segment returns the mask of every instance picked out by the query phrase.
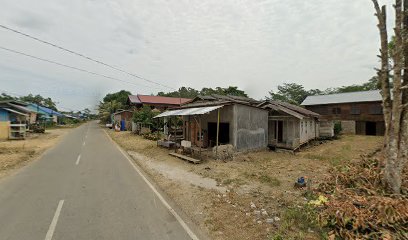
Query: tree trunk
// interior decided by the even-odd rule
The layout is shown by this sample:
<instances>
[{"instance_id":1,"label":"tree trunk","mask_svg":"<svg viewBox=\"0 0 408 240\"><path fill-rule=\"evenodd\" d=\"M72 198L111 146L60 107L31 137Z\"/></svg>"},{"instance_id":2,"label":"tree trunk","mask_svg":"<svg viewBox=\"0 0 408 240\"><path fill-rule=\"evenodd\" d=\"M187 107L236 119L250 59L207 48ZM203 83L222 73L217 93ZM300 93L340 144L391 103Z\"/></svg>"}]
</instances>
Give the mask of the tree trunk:
<instances>
[{"instance_id":1,"label":"tree trunk","mask_svg":"<svg viewBox=\"0 0 408 240\"><path fill-rule=\"evenodd\" d=\"M408 16L404 13L408 8L408 0L396 0L394 5L396 15L394 33L395 31L394 48L392 52L393 66L393 86L392 90L393 96L393 100L391 100L391 88L389 82L389 70L390 72L388 41L386 19L386 6L379 7L377 0L372 0L376 11L376 15L378 19L378 27L380 32L381 46L381 68L378 72L379 80L381 84L381 91L383 102L383 109L385 124L384 151L385 162L384 177L385 182L392 192L398 194L401 190L401 177L403 168L406 163L408 152L408 115L407 111L408 99L408 75L406 71L408 64L408 50L407 43ZM404 6L404 12L401 10Z\"/></svg>"}]
</instances>

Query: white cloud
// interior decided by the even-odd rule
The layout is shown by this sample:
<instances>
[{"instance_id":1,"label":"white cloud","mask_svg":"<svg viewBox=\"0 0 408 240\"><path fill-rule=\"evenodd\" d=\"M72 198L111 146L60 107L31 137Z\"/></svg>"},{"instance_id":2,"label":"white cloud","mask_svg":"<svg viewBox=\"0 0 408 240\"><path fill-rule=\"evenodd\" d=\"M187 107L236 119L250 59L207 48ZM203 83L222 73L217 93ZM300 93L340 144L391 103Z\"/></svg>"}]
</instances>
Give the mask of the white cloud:
<instances>
[{"instance_id":1,"label":"white cloud","mask_svg":"<svg viewBox=\"0 0 408 240\"><path fill-rule=\"evenodd\" d=\"M263 98L269 90L284 82L297 82L308 88L323 88L364 82L375 74L373 69L377 64L376 56L379 44L376 22L371 0L315 0L311 1L297 0L286 1L272 0L223 0L190 0L171 1L157 0L86 1L82 0L62 1L43 0L34 2L29 0L4 0L0 12L0 23L26 32L120 67L148 78L176 88L184 85L196 88L235 85L247 90L253 98ZM144 87L137 87L35 61L1 51L0 60L0 79L1 89L24 92L40 92L45 85L24 87L19 82L31 79L41 79L49 88L50 96L58 98L61 104L76 108L98 102L93 93L103 94L125 88L135 93L152 93L158 90ZM115 77L145 85L149 84L140 80L68 54L17 35L0 29L0 45ZM78 97L64 96L64 88L56 87L51 78L63 83L68 94L74 92ZM8 67L19 71L5 71Z\"/></svg>"}]
</instances>

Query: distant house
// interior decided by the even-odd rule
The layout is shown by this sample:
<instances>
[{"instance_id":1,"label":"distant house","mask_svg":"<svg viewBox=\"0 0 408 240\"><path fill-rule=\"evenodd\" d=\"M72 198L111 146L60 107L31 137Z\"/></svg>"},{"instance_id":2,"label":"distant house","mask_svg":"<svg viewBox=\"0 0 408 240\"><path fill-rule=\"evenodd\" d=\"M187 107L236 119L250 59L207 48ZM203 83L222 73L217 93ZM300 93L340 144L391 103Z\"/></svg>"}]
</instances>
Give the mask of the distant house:
<instances>
[{"instance_id":1,"label":"distant house","mask_svg":"<svg viewBox=\"0 0 408 240\"><path fill-rule=\"evenodd\" d=\"M342 128L342 132L347 134L370 135L384 135L385 127L382 109L382 97L379 90L375 90L369 91L343 93L326 95L308 96L301 104L308 109L321 115L321 121L328 125L333 126L334 122L339 122Z\"/></svg>"},{"instance_id":2,"label":"distant house","mask_svg":"<svg viewBox=\"0 0 408 240\"><path fill-rule=\"evenodd\" d=\"M37 121L42 121L58 123L58 118L64 117L65 116L61 113L52 109L44 107L34 103L28 103L27 108L37 113L38 114Z\"/></svg>"},{"instance_id":3,"label":"distant house","mask_svg":"<svg viewBox=\"0 0 408 240\"><path fill-rule=\"evenodd\" d=\"M31 111L26 108L19 103L12 101L2 101L0 104L0 139L24 139L26 135L26 128L28 123L29 123Z\"/></svg>"},{"instance_id":4,"label":"distant house","mask_svg":"<svg viewBox=\"0 0 408 240\"><path fill-rule=\"evenodd\" d=\"M212 95L210 96L199 96L189 102L174 110L168 111L156 116L156 118L168 118L174 116L181 116L183 120L183 139L190 142L193 146L205 148L210 148L219 145L231 144L235 150L242 151L266 148L268 144L268 111L256 106L259 102L250 98L231 96Z\"/></svg>"},{"instance_id":5,"label":"distant house","mask_svg":"<svg viewBox=\"0 0 408 240\"><path fill-rule=\"evenodd\" d=\"M139 95L129 95L127 103L130 106L134 108L140 108L144 106L150 106L151 108L155 108L161 110L165 110L169 108L178 107L183 104L188 103L186 102L191 101L191 99L183 98L169 97L157 96L143 95L137 94Z\"/></svg>"},{"instance_id":6,"label":"distant house","mask_svg":"<svg viewBox=\"0 0 408 240\"><path fill-rule=\"evenodd\" d=\"M113 120L115 124L119 124L121 128L122 131L129 130L131 129L132 119L133 115L133 111L127 110L120 110L112 114L113 116Z\"/></svg>"},{"instance_id":7,"label":"distant house","mask_svg":"<svg viewBox=\"0 0 408 240\"><path fill-rule=\"evenodd\" d=\"M31 110L27 107L28 105L27 103L19 102L21 101L10 100L6 100L4 101L0 101L0 107L4 109L8 109L13 110L26 115L24 122L28 124L34 123L37 117L37 113L36 112ZM13 119L10 120L13 121ZM21 121L16 121L19 122Z\"/></svg>"},{"instance_id":8,"label":"distant house","mask_svg":"<svg viewBox=\"0 0 408 240\"><path fill-rule=\"evenodd\" d=\"M269 111L268 118L268 144L270 147L290 149L294 150L298 148L302 145L310 141L319 137L319 114L295 105L278 101L267 100L261 103L257 106Z\"/></svg>"}]
</instances>

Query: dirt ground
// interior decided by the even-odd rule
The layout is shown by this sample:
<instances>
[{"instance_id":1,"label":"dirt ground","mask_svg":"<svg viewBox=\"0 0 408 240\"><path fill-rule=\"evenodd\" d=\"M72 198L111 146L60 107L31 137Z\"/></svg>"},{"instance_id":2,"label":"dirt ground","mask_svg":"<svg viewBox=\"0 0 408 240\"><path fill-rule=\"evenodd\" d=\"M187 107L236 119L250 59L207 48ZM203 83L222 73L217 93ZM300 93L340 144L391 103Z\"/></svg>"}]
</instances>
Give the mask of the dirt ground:
<instances>
[{"instance_id":1,"label":"dirt ground","mask_svg":"<svg viewBox=\"0 0 408 240\"><path fill-rule=\"evenodd\" d=\"M48 130L43 134L39 134L31 133L27 136L26 140L22 140L0 141L0 178L4 177L11 173L15 170L25 165L39 157L43 152L56 144L60 138L68 132L71 128L61 128L59 129L54 129Z\"/></svg>"},{"instance_id":2,"label":"dirt ground","mask_svg":"<svg viewBox=\"0 0 408 240\"><path fill-rule=\"evenodd\" d=\"M278 235L286 239L320 239L319 230L301 222L308 221L303 209L308 200L304 197L307 190L294 188L294 183L298 177L306 176L313 187L320 183L327 175L329 168L339 166L346 161L358 161L361 154L369 153L377 149L381 146L382 137L360 136L343 136L337 140L314 143L295 154L287 153L280 153L266 150L262 151L238 154L232 161L207 160L200 164L192 164L168 155L169 150L157 147L155 142L134 135L128 132L118 132L108 131L109 135L130 154L139 165L144 168L167 194L172 197L184 212L213 239L222 240L249 239L278 239Z\"/></svg>"}]
</instances>

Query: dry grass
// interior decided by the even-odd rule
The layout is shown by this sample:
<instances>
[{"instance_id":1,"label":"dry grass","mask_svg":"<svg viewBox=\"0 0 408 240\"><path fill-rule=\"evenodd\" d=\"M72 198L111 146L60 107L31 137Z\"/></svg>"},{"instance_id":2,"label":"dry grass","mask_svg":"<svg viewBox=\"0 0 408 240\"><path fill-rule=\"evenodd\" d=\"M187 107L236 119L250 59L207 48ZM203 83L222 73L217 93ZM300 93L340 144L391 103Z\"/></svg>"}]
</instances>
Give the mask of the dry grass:
<instances>
[{"instance_id":1,"label":"dry grass","mask_svg":"<svg viewBox=\"0 0 408 240\"><path fill-rule=\"evenodd\" d=\"M9 174L13 170L19 168L23 166L37 157L47 149L55 145L60 138L70 130L68 129L52 129L54 130L49 130L44 134L29 134L26 140L0 141L0 178L5 176Z\"/></svg>"},{"instance_id":2,"label":"dry grass","mask_svg":"<svg viewBox=\"0 0 408 240\"><path fill-rule=\"evenodd\" d=\"M109 130L109 134L125 149L138 152L148 157L153 161L164 162L175 168L180 168L207 178L215 179L219 185L227 187L229 192L223 193L206 189L172 179L166 178L156 172L147 170L158 183L194 221L198 225L208 233L212 239L255 239L305 239L313 239L320 238L320 230L313 224L303 224L305 216L310 217L304 206L308 200L305 196L305 190L294 189L293 184L299 176L308 176L313 186L318 186L328 175L328 169L334 166L340 166L344 163L358 160L360 155L374 150L381 146L382 138L365 136L345 136L338 140L325 142L324 144L305 149L295 155L265 151L238 154L232 161L227 162L212 160L208 160L199 165L190 164L170 156L168 150L157 147L155 142L146 140L127 132L117 133ZM267 215L256 216L253 210L263 210L267 211ZM266 223L266 219L276 217L281 219L273 224ZM256 209L251 208L251 202L256 205Z\"/></svg>"}]
</instances>

